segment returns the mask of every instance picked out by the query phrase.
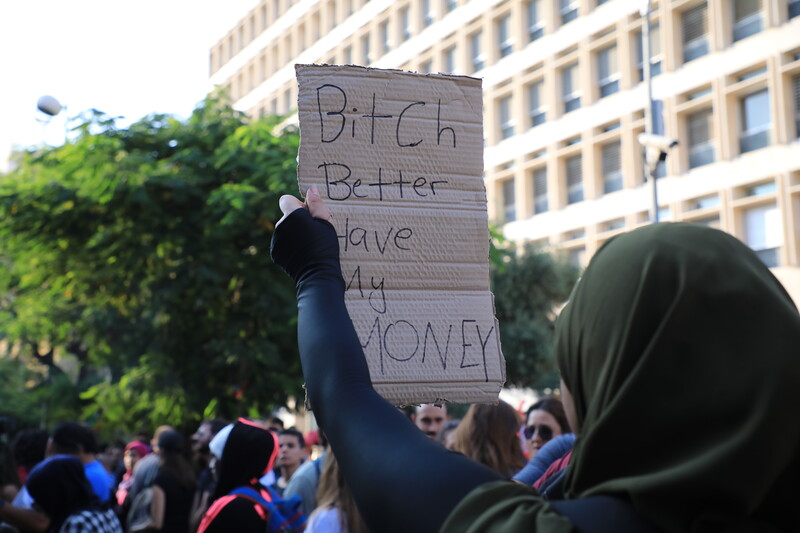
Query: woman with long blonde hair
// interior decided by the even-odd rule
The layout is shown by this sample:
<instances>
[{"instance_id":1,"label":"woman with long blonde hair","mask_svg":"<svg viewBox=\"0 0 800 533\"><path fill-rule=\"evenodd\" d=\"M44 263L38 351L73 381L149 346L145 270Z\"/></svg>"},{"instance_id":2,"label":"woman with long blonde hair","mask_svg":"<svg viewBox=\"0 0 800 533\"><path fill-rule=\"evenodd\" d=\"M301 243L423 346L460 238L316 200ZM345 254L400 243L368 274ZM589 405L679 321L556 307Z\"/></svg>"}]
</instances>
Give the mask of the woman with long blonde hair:
<instances>
[{"instance_id":1,"label":"woman with long blonde hair","mask_svg":"<svg viewBox=\"0 0 800 533\"><path fill-rule=\"evenodd\" d=\"M320 479L317 491L317 507L310 516L304 533L368 533L368 530L360 514L337 461L332 451L329 450Z\"/></svg>"},{"instance_id":2,"label":"woman with long blonde hair","mask_svg":"<svg viewBox=\"0 0 800 533\"><path fill-rule=\"evenodd\" d=\"M517 433L520 426L520 418L514 409L506 402L500 401L496 405L486 404L472 404L466 415L455 431L455 450L474 460L487 466L506 478L510 478L524 466L526 462Z\"/></svg>"}]
</instances>

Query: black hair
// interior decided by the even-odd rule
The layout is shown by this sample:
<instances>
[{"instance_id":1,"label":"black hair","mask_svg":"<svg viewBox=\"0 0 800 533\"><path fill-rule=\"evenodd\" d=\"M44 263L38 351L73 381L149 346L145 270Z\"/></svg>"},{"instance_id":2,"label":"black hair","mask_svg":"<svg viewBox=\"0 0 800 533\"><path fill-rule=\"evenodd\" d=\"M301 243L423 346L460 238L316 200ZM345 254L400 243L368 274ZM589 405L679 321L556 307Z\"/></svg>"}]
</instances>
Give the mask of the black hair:
<instances>
[{"instance_id":1,"label":"black hair","mask_svg":"<svg viewBox=\"0 0 800 533\"><path fill-rule=\"evenodd\" d=\"M567 420L562 402L556 398L542 398L527 409L525 423L527 425L527 420L532 412L536 410L542 410L552 415L556 420L560 427L561 433L568 433L572 431Z\"/></svg>"},{"instance_id":2,"label":"black hair","mask_svg":"<svg viewBox=\"0 0 800 533\"><path fill-rule=\"evenodd\" d=\"M59 453L75 455L79 453L98 453L96 438L92 430L86 426L77 422L64 422L57 425L53 432L51 439L56 452Z\"/></svg>"},{"instance_id":3,"label":"black hair","mask_svg":"<svg viewBox=\"0 0 800 533\"><path fill-rule=\"evenodd\" d=\"M303 434L298 430L294 427L289 428L279 432L278 436L291 435L297 438L300 448L305 448L305 440Z\"/></svg>"},{"instance_id":4,"label":"black hair","mask_svg":"<svg viewBox=\"0 0 800 533\"><path fill-rule=\"evenodd\" d=\"M15 437L11 444L12 453L15 465L30 469L45 458L46 451L49 435L46 430L38 429L27 429L19 432Z\"/></svg>"}]
</instances>

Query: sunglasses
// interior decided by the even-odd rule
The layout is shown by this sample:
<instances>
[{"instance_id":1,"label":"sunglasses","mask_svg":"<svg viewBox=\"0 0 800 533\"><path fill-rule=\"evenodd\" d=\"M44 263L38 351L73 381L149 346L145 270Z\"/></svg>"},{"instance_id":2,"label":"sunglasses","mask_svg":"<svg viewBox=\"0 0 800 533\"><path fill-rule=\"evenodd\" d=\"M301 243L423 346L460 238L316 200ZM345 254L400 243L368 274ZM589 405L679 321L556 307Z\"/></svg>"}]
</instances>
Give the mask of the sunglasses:
<instances>
[{"instance_id":1,"label":"sunglasses","mask_svg":"<svg viewBox=\"0 0 800 533\"><path fill-rule=\"evenodd\" d=\"M528 426L524 429L524 435L526 439L531 439L535 434L537 430L541 439L544 441L548 441L553 438L553 429L549 426L543 424L538 426L534 425Z\"/></svg>"}]
</instances>

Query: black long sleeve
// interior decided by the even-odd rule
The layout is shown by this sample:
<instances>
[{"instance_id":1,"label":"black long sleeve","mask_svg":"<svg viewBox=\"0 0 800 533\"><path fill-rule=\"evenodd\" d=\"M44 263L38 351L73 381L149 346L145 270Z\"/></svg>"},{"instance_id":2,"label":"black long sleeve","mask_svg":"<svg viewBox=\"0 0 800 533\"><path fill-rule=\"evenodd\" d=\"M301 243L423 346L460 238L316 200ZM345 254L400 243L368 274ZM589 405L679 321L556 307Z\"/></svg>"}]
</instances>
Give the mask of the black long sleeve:
<instances>
[{"instance_id":1,"label":"black long sleeve","mask_svg":"<svg viewBox=\"0 0 800 533\"><path fill-rule=\"evenodd\" d=\"M458 454L448 451L421 433L407 417L377 394L372 386L368 368L360 343L345 306L344 295L345 286L340 267L338 241L335 229L329 223L312 218L307 209L297 209L276 228L271 247L272 258L297 282L299 350L310 403L319 424L326 434L360 510L371 530L377 532L416 532L437 531L458 502L478 485L501 479L495 472Z\"/></svg>"}]
</instances>

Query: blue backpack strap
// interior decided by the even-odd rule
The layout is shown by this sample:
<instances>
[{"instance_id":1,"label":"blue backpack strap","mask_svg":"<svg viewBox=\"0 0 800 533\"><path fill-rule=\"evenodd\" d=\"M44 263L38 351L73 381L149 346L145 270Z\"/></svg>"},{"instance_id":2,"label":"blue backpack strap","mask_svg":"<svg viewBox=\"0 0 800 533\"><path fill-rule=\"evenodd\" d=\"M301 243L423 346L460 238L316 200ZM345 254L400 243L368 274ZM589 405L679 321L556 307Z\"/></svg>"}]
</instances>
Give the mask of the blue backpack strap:
<instances>
[{"instance_id":1,"label":"blue backpack strap","mask_svg":"<svg viewBox=\"0 0 800 533\"><path fill-rule=\"evenodd\" d=\"M251 487L239 487L231 491L228 495L238 496L242 496L252 500L266 508L269 509L270 503L266 501L260 493Z\"/></svg>"},{"instance_id":2,"label":"blue backpack strap","mask_svg":"<svg viewBox=\"0 0 800 533\"><path fill-rule=\"evenodd\" d=\"M250 487L239 487L228 493L231 495L244 497L259 504L268 511L267 522L267 530L271 533L286 533L303 531L306 524L306 518L300 509L301 500L297 494L287 499L281 498L276 492L269 487L265 487L270 495L272 501L268 501L257 491Z\"/></svg>"}]
</instances>

